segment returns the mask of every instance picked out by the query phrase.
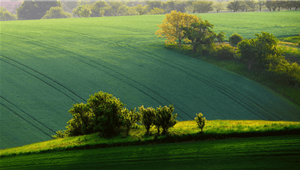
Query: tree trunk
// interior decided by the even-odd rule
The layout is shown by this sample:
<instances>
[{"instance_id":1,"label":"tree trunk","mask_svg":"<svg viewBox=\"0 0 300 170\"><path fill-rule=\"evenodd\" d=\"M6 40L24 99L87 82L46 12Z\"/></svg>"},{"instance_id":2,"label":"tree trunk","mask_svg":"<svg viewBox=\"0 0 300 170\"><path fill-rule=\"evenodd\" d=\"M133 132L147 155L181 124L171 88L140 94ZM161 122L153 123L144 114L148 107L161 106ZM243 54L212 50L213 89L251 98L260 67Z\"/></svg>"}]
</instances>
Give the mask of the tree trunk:
<instances>
[{"instance_id":1,"label":"tree trunk","mask_svg":"<svg viewBox=\"0 0 300 170\"><path fill-rule=\"evenodd\" d=\"M181 46L181 39L179 39L179 44L178 42L179 48L180 50Z\"/></svg>"}]
</instances>

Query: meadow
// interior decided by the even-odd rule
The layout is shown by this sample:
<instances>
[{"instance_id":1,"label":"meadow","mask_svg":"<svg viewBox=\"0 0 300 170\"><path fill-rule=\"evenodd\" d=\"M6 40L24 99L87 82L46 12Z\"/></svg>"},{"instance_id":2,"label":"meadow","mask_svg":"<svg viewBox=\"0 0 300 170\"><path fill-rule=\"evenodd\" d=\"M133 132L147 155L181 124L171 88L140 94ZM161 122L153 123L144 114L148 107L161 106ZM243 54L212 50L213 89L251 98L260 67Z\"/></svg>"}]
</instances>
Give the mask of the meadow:
<instances>
[{"instance_id":1,"label":"meadow","mask_svg":"<svg viewBox=\"0 0 300 170\"><path fill-rule=\"evenodd\" d=\"M145 107L174 104L176 113L178 113L178 120L192 120L199 111L209 120L221 119L226 120L279 120L300 121L300 108L285 98L263 86L248 79L197 59L165 49L163 39L159 39L154 34L165 15L154 15L152 16L135 16L92 18L81 18L1 22L1 43L0 62L1 66L0 119L0 149L9 148L47 140L58 130L64 129L66 122L72 117L67 111L76 103L85 103L89 95L99 91L107 92L119 98L129 108L137 107L144 105ZM201 19L206 19L215 25L214 30L226 32L228 37L235 32L246 38L252 38L256 32L267 31L278 37L299 35L299 11L283 11L285 12L258 13L201 14Z\"/></svg>"}]
</instances>

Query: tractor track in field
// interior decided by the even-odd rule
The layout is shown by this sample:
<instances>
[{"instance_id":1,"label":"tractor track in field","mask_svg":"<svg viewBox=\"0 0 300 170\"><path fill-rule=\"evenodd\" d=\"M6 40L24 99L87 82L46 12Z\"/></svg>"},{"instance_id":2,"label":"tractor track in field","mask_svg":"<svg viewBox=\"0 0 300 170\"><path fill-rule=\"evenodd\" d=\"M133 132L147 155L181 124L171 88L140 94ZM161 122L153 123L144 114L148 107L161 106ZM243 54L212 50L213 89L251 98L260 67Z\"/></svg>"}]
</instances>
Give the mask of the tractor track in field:
<instances>
[{"instance_id":1,"label":"tractor track in field","mask_svg":"<svg viewBox=\"0 0 300 170\"><path fill-rule=\"evenodd\" d=\"M0 61L2 61L19 69L32 76L46 84L52 88L56 90L64 95L73 101L78 103L77 101L62 91L48 83L35 75L27 71L22 68L15 65L0 58ZM22 64L21 63L17 62L16 61L2 55L0 55L0 56L15 62L21 64L21 65L26 66ZM35 72L40 74L42 75L44 74L37 72L39 71L35 71ZM30 67L25 66L28 68ZM46 75L45 77L47 77Z\"/></svg>"},{"instance_id":2,"label":"tractor track in field","mask_svg":"<svg viewBox=\"0 0 300 170\"><path fill-rule=\"evenodd\" d=\"M90 61L94 64L95 63L100 66L118 74L127 79L147 89L153 93L169 103L170 103L169 101L151 89L132 79L125 75L110 68L93 60L87 58L87 57L77 54L73 52L51 44L51 46L62 50L85 59ZM104 71L104 70L80 59L76 57L68 56L69 57L79 60L79 61L97 69L104 72L121 81L133 87L142 93L149 97L153 100L162 105L162 103L153 97L146 93L142 90L136 86L131 84L112 74L108 71ZM188 114L184 112L180 109L177 110L179 110L187 116L192 119ZM39 42L38 46L42 46L42 42ZM178 115L178 117L184 120L183 118ZM23 37L22 38L30 39L31 38ZM47 45L49 48L49 43Z\"/></svg>"},{"instance_id":3,"label":"tractor track in field","mask_svg":"<svg viewBox=\"0 0 300 170\"><path fill-rule=\"evenodd\" d=\"M264 107L259 104L259 103L252 100L247 96L232 90L226 85L211 78L203 74L199 73L201 76L206 78L205 80L200 78L195 75L195 71L180 65L169 60L163 59L163 58L145 51L142 52L145 53L152 57L154 57L153 56L162 60L164 60L167 62L163 62L158 60L156 60L175 69L177 69L183 72L197 80L204 83L209 85L215 88L221 93L227 97L238 103L246 109L255 115L261 118L262 117L259 115L262 115L266 118L272 121L272 117L270 117L262 112L260 112L260 114L257 114L248 108L254 109L252 110L257 111L259 110L255 108L255 106L248 105L246 101L241 100L237 100L238 98L234 96L243 96L244 100L245 98L247 99L253 104L268 112ZM127 44L131 51L138 53L134 48ZM278 117L278 116L272 113L271 113L273 116L280 120L282 119ZM172 63L174 65L172 65L168 63ZM238 95L233 95L236 94Z\"/></svg>"},{"instance_id":4,"label":"tractor track in field","mask_svg":"<svg viewBox=\"0 0 300 170\"><path fill-rule=\"evenodd\" d=\"M135 50L137 48L134 48L127 43L123 42L127 47L119 45L120 41L115 44L119 47L124 48L122 49L127 49L135 53L144 54L145 53L152 57L158 58L161 60L157 60L157 61L169 66L173 68L181 71L199 81L209 85L217 89L220 93L234 101L250 112L257 116L257 117L262 118L262 116L269 120L273 120L272 117L260 111L259 110L262 109L267 112L272 114L273 116L279 120L283 120L282 119L278 117L278 116L267 110L261 105L259 103L252 100L246 95L237 92L232 90L226 85L223 83L217 81L205 75L200 73L202 76L206 78L206 80L201 79L191 71L195 71L196 70L189 71L189 68L187 68L171 61L165 59L161 57L145 51L146 50L140 50L143 52L139 52ZM72 31L73 33L80 34L86 37L88 37L92 39L98 39L87 34L85 34L77 32ZM243 96L243 98L248 100L252 105L248 104L249 103L242 100L238 100L236 96ZM108 41L103 41L109 44L110 44L114 45L115 43L112 43ZM258 106L259 109L258 109L254 106ZM177 108L178 110L182 111L181 109ZM255 111L259 112L260 113L255 113ZM62 31L67 31L65 30L59 30ZM189 115L188 117L192 119ZM238 95L233 95L236 94Z\"/></svg>"},{"instance_id":5,"label":"tractor track in field","mask_svg":"<svg viewBox=\"0 0 300 170\"><path fill-rule=\"evenodd\" d=\"M65 86L56 81L42 73L28 66L10 58L1 54L0 55L1 56L9 60L14 62L27 68L48 79L58 85L65 89L80 99L84 101L85 101L84 99L71 90ZM75 101L75 100L69 97L71 99L74 101ZM16 65L15 67L17 67Z\"/></svg>"},{"instance_id":6,"label":"tractor track in field","mask_svg":"<svg viewBox=\"0 0 300 170\"><path fill-rule=\"evenodd\" d=\"M0 102L0 104L9 110L17 116L22 119L26 122L28 123L46 135L52 138L52 135L47 134L47 133L29 121L24 118L20 115L4 104ZM0 96L0 98L1 98L8 103L12 105L25 114L43 126L55 134L56 132L45 125L44 124L33 117L31 116L27 113L11 102L4 98L5 97Z\"/></svg>"}]
</instances>

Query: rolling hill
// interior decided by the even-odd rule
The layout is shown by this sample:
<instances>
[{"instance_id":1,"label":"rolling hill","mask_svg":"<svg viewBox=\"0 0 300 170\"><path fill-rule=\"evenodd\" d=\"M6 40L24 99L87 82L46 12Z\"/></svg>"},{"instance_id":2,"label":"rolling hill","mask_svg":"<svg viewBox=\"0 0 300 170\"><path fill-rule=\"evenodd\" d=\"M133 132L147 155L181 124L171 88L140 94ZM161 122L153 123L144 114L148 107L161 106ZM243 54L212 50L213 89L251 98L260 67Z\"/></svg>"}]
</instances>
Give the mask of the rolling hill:
<instances>
[{"instance_id":1,"label":"rolling hill","mask_svg":"<svg viewBox=\"0 0 300 170\"><path fill-rule=\"evenodd\" d=\"M202 112L208 120L218 119L245 120L281 120L300 121L300 108L266 88L250 80L201 61L181 54L175 53L164 48L164 39L158 39L154 33L157 29L157 25L162 22L164 15L156 15L152 16L132 16L116 17L59 19L1 22L1 41L0 64L1 73L0 106L0 149L8 148L51 139L56 130L63 130L71 116L67 111L76 103L85 103L89 96L95 92L102 91L112 94L121 100L129 108L137 107L144 105L145 107L174 104L178 120L189 120L194 119L196 113ZM206 19L215 25L215 31L223 31L227 33L227 37L236 32L247 38L252 38L254 34L263 31L269 32L279 37L299 34L300 20L298 11L269 13L205 14L201 15L202 19Z\"/></svg>"}]
</instances>

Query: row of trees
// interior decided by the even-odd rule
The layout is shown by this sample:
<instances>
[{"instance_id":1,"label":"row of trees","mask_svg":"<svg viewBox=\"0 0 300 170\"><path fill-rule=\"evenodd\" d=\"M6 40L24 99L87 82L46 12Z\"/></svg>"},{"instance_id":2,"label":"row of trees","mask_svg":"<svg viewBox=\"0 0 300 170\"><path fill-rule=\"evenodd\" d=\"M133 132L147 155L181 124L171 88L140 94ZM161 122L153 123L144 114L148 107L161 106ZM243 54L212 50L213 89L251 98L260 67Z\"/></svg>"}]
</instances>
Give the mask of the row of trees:
<instances>
[{"instance_id":1,"label":"row of trees","mask_svg":"<svg viewBox=\"0 0 300 170\"><path fill-rule=\"evenodd\" d=\"M101 136L106 137L113 137L122 134L128 135L131 128L135 126L137 122L141 123L146 129L146 134L150 134L150 129L152 126L156 126L159 136L161 128L163 134L167 134L169 128L173 127L178 121L176 120L177 114L172 114L174 110L174 106L173 105L161 107L161 106L155 109L151 107L145 108L143 106L139 107L139 112L134 109L128 110L120 100L114 97L110 94L101 91L92 95L91 94L86 104L80 103L74 104L72 108L68 111L74 117L66 123L68 124L67 128L64 132L59 130L53 137L58 138L70 136L87 135L85 134L97 133L99 132ZM200 112L195 119L202 133L204 125L206 120Z\"/></svg>"},{"instance_id":2,"label":"row of trees","mask_svg":"<svg viewBox=\"0 0 300 170\"><path fill-rule=\"evenodd\" d=\"M106 0L92 1L88 0L84 1L80 0L76 1L63 0L51 1L43 1L25 0L17 10L17 17L8 14L2 15L1 20L10 20L18 18L20 20L50 18L84 17L118 16L131 15L137 15L160 14L169 13L174 10L184 13L206 13L214 10L219 13L222 10L229 10L234 12L241 11L247 12L248 11L255 11L264 9L275 10L287 9L290 10L299 8L300 4L300 0L230 0L232 1L224 0L210 1L200 0L186 1L170 0L164 1L160 0L152 1L112 1ZM50 10L46 16L45 17L47 10ZM57 7L52 9L51 7Z\"/></svg>"},{"instance_id":3,"label":"row of trees","mask_svg":"<svg viewBox=\"0 0 300 170\"><path fill-rule=\"evenodd\" d=\"M266 0L268 1L262 0L234 0L230 2L229 2L227 6L227 9L233 11L233 12L242 11L246 12L249 11L255 11L259 10L260 11L264 8L270 9L268 10L271 11L275 11L276 9L279 11L284 8L285 9L290 10L294 9L296 10L298 9L300 5L300 1L294 0L295 1L289 0Z\"/></svg>"},{"instance_id":4,"label":"row of trees","mask_svg":"<svg viewBox=\"0 0 300 170\"><path fill-rule=\"evenodd\" d=\"M238 59L247 65L249 72L254 67L262 68L275 73L277 77L281 77L281 80L289 84L295 84L300 81L300 66L296 63L291 63L286 60L281 51L277 49L277 44L276 37L271 34L264 32L254 35L258 38L244 39L239 34L234 34L229 37L229 43L232 45L222 45L216 46L214 42L222 42L225 36L223 32L216 34L213 30L213 25L208 22L202 20L196 16L175 11L173 11L169 14L167 14L162 24L157 26L161 28L155 32L160 37L166 38L166 44L179 44L179 49L182 45L182 41L189 43L195 53L196 52L206 53L212 56L222 59Z\"/></svg>"}]
</instances>

